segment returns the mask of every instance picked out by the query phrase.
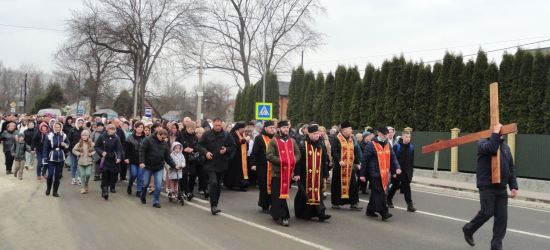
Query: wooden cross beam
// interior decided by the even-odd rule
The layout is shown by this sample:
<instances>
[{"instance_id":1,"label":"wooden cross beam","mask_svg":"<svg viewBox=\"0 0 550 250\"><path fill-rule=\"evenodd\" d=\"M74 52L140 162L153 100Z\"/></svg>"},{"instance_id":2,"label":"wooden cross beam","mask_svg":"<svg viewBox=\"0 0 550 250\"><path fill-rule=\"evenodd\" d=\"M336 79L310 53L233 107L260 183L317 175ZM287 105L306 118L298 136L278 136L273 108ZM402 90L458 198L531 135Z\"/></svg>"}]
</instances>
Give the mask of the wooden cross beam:
<instances>
[{"instance_id":1,"label":"wooden cross beam","mask_svg":"<svg viewBox=\"0 0 550 250\"><path fill-rule=\"evenodd\" d=\"M462 145L468 143L475 142L482 138L489 138L493 132L492 129L449 140L434 144L424 146L422 149L422 153L424 154L441 150ZM495 82L490 85L490 104L491 126L493 127L499 123L498 91L498 83ZM500 149L499 149L496 156L492 156L492 183L500 183ZM501 135L517 132L517 123L507 125L503 126L500 132Z\"/></svg>"}]
</instances>

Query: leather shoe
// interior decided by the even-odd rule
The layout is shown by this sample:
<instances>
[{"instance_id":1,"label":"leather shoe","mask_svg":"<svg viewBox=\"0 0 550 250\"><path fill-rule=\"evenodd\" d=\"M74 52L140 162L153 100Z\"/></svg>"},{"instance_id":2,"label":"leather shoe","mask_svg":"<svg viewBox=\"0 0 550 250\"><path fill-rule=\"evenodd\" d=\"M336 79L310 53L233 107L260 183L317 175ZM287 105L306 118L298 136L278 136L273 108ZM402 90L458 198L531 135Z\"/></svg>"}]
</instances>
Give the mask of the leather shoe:
<instances>
[{"instance_id":1,"label":"leather shoe","mask_svg":"<svg viewBox=\"0 0 550 250\"><path fill-rule=\"evenodd\" d=\"M132 193L132 187L130 186L128 186L127 191L127 192L130 196Z\"/></svg>"},{"instance_id":2,"label":"leather shoe","mask_svg":"<svg viewBox=\"0 0 550 250\"><path fill-rule=\"evenodd\" d=\"M322 222L326 220L331 218L331 215L329 214L324 214L319 217L319 221Z\"/></svg>"},{"instance_id":3,"label":"leather shoe","mask_svg":"<svg viewBox=\"0 0 550 250\"><path fill-rule=\"evenodd\" d=\"M146 204L146 199L144 198L142 198L140 199L142 204Z\"/></svg>"},{"instance_id":4,"label":"leather shoe","mask_svg":"<svg viewBox=\"0 0 550 250\"><path fill-rule=\"evenodd\" d=\"M368 211L367 210L366 215L370 217L375 217L375 218L379 216L375 213L370 211Z\"/></svg>"},{"instance_id":5,"label":"leather shoe","mask_svg":"<svg viewBox=\"0 0 550 250\"><path fill-rule=\"evenodd\" d=\"M212 208L211 206L211 211L212 215L216 215L218 213L222 211L218 209L217 206L213 206Z\"/></svg>"},{"instance_id":6,"label":"leather shoe","mask_svg":"<svg viewBox=\"0 0 550 250\"><path fill-rule=\"evenodd\" d=\"M383 215L382 216L382 220L384 221L392 217L393 215L391 213L387 213Z\"/></svg>"},{"instance_id":7,"label":"leather shoe","mask_svg":"<svg viewBox=\"0 0 550 250\"><path fill-rule=\"evenodd\" d=\"M465 225L462 229L463 233L464 233L464 237L467 243L471 246L475 246L475 241L474 243L473 235L470 234L466 232Z\"/></svg>"},{"instance_id":8,"label":"leather shoe","mask_svg":"<svg viewBox=\"0 0 550 250\"><path fill-rule=\"evenodd\" d=\"M116 193L116 192L115 188L111 188L110 191L112 193Z\"/></svg>"},{"instance_id":9,"label":"leather shoe","mask_svg":"<svg viewBox=\"0 0 550 250\"><path fill-rule=\"evenodd\" d=\"M265 214L270 214L270 210L268 209L262 209L262 212Z\"/></svg>"},{"instance_id":10,"label":"leather shoe","mask_svg":"<svg viewBox=\"0 0 550 250\"><path fill-rule=\"evenodd\" d=\"M153 203L153 207L157 208L161 208L161 205L159 203L155 203L154 205Z\"/></svg>"}]
</instances>

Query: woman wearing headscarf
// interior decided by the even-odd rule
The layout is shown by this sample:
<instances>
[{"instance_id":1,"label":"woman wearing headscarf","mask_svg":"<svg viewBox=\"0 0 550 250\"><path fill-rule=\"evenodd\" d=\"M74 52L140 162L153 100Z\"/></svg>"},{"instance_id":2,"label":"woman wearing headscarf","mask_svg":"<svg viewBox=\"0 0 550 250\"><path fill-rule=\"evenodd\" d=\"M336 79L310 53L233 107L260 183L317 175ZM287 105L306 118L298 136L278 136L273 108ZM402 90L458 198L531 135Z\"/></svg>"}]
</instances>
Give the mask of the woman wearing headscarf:
<instances>
[{"instance_id":1,"label":"woman wearing headscarf","mask_svg":"<svg viewBox=\"0 0 550 250\"><path fill-rule=\"evenodd\" d=\"M6 130L3 131L0 137L0 143L4 143L3 149L5 156L6 173L7 175L12 174L12 168L14 160L14 159L11 153L11 148L14 143L15 143L18 132L16 129L16 124L13 122L8 122L7 127L6 125Z\"/></svg>"},{"instance_id":2,"label":"woman wearing headscarf","mask_svg":"<svg viewBox=\"0 0 550 250\"><path fill-rule=\"evenodd\" d=\"M53 197L59 197L58 192L61 177L61 173L66 157L66 155L64 150L68 148L70 144L68 139L66 135L62 130L63 126L61 122L56 122L54 125L54 129L48 133L44 139L42 159L43 163L48 165L47 186L45 194L49 196L53 182Z\"/></svg>"},{"instance_id":3,"label":"woman wearing headscarf","mask_svg":"<svg viewBox=\"0 0 550 250\"><path fill-rule=\"evenodd\" d=\"M65 123L63 128L63 132L67 135L68 135L70 130L71 130L72 126L73 118L72 116L68 116L65 120Z\"/></svg>"},{"instance_id":4,"label":"woman wearing headscarf","mask_svg":"<svg viewBox=\"0 0 550 250\"><path fill-rule=\"evenodd\" d=\"M232 136L237 145L236 149L228 163L228 169L224 177L223 183L226 188L231 189L238 187L240 191L246 191L249 185L248 174L247 157L248 145L250 138L245 136L244 131L245 131L246 123L242 122L237 122L229 134L231 136Z\"/></svg>"},{"instance_id":5,"label":"woman wearing headscarf","mask_svg":"<svg viewBox=\"0 0 550 250\"><path fill-rule=\"evenodd\" d=\"M116 193L115 186L118 178L117 177L121 169L119 164L121 160L122 154L122 148L120 140L116 134L116 129L113 124L109 124L106 128L108 130L104 133L96 140L95 149L98 154L104 157L102 167L101 164L99 170L101 174L101 180L102 196L106 201L109 196L108 190L109 186L111 193Z\"/></svg>"},{"instance_id":6,"label":"woman wearing headscarf","mask_svg":"<svg viewBox=\"0 0 550 250\"><path fill-rule=\"evenodd\" d=\"M41 180L42 175L45 179L47 178L46 171L48 168L48 166L43 164L43 150L45 138L46 137L48 132L50 132L50 128L47 123L43 122L39 126L38 131L34 134L31 146L31 150L35 152L37 160L37 180Z\"/></svg>"}]
</instances>

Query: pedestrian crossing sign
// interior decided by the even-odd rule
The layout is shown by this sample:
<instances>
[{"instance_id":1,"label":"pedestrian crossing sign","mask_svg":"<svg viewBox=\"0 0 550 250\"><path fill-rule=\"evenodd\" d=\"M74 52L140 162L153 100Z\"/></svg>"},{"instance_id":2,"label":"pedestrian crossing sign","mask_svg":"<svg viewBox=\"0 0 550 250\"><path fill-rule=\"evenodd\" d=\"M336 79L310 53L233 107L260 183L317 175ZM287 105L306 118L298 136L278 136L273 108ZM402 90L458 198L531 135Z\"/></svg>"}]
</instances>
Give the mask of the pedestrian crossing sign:
<instances>
[{"instance_id":1,"label":"pedestrian crossing sign","mask_svg":"<svg viewBox=\"0 0 550 250\"><path fill-rule=\"evenodd\" d=\"M255 111L256 116L256 120L271 120L272 118L272 103L256 103L256 113Z\"/></svg>"}]
</instances>

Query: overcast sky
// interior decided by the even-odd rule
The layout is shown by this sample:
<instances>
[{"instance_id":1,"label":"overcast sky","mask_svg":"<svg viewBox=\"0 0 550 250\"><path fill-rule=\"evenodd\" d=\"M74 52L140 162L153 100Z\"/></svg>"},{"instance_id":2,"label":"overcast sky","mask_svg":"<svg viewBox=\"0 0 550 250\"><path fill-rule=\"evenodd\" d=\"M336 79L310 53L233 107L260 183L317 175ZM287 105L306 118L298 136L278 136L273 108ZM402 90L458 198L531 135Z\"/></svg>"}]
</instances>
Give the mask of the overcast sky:
<instances>
[{"instance_id":1,"label":"overcast sky","mask_svg":"<svg viewBox=\"0 0 550 250\"><path fill-rule=\"evenodd\" d=\"M379 67L384 59L403 53L407 59L430 61L442 58L446 48L454 52L466 55L475 54L480 46L487 51L550 39L550 31L545 31L550 17L550 4L546 1L472 1L410 0L404 1L322 0L327 9L327 15L317 19L317 28L326 34L325 45L318 53L305 54L304 63L305 70L328 72L334 71L338 63L346 65L356 65L363 71L368 61ZM17 28L0 26L0 59L6 67L17 68L23 63L35 63L42 70L48 72L55 69L52 59L52 54L65 37L63 32ZM70 18L70 10L81 8L81 0L0 0L0 24L36 27L55 29L63 29L63 22ZM233 84L232 79L218 73L206 71L205 81L218 80ZM199 80L194 76L184 80L183 84L190 90ZM489 53L489 59L499 62L503 51ZM550 47L550 41L526 46L526 48ZM289 74L281 72L278 79L289 80ZM300 63L301 57L291 58L297 67Z\"/></svg>"}]
</instances>

